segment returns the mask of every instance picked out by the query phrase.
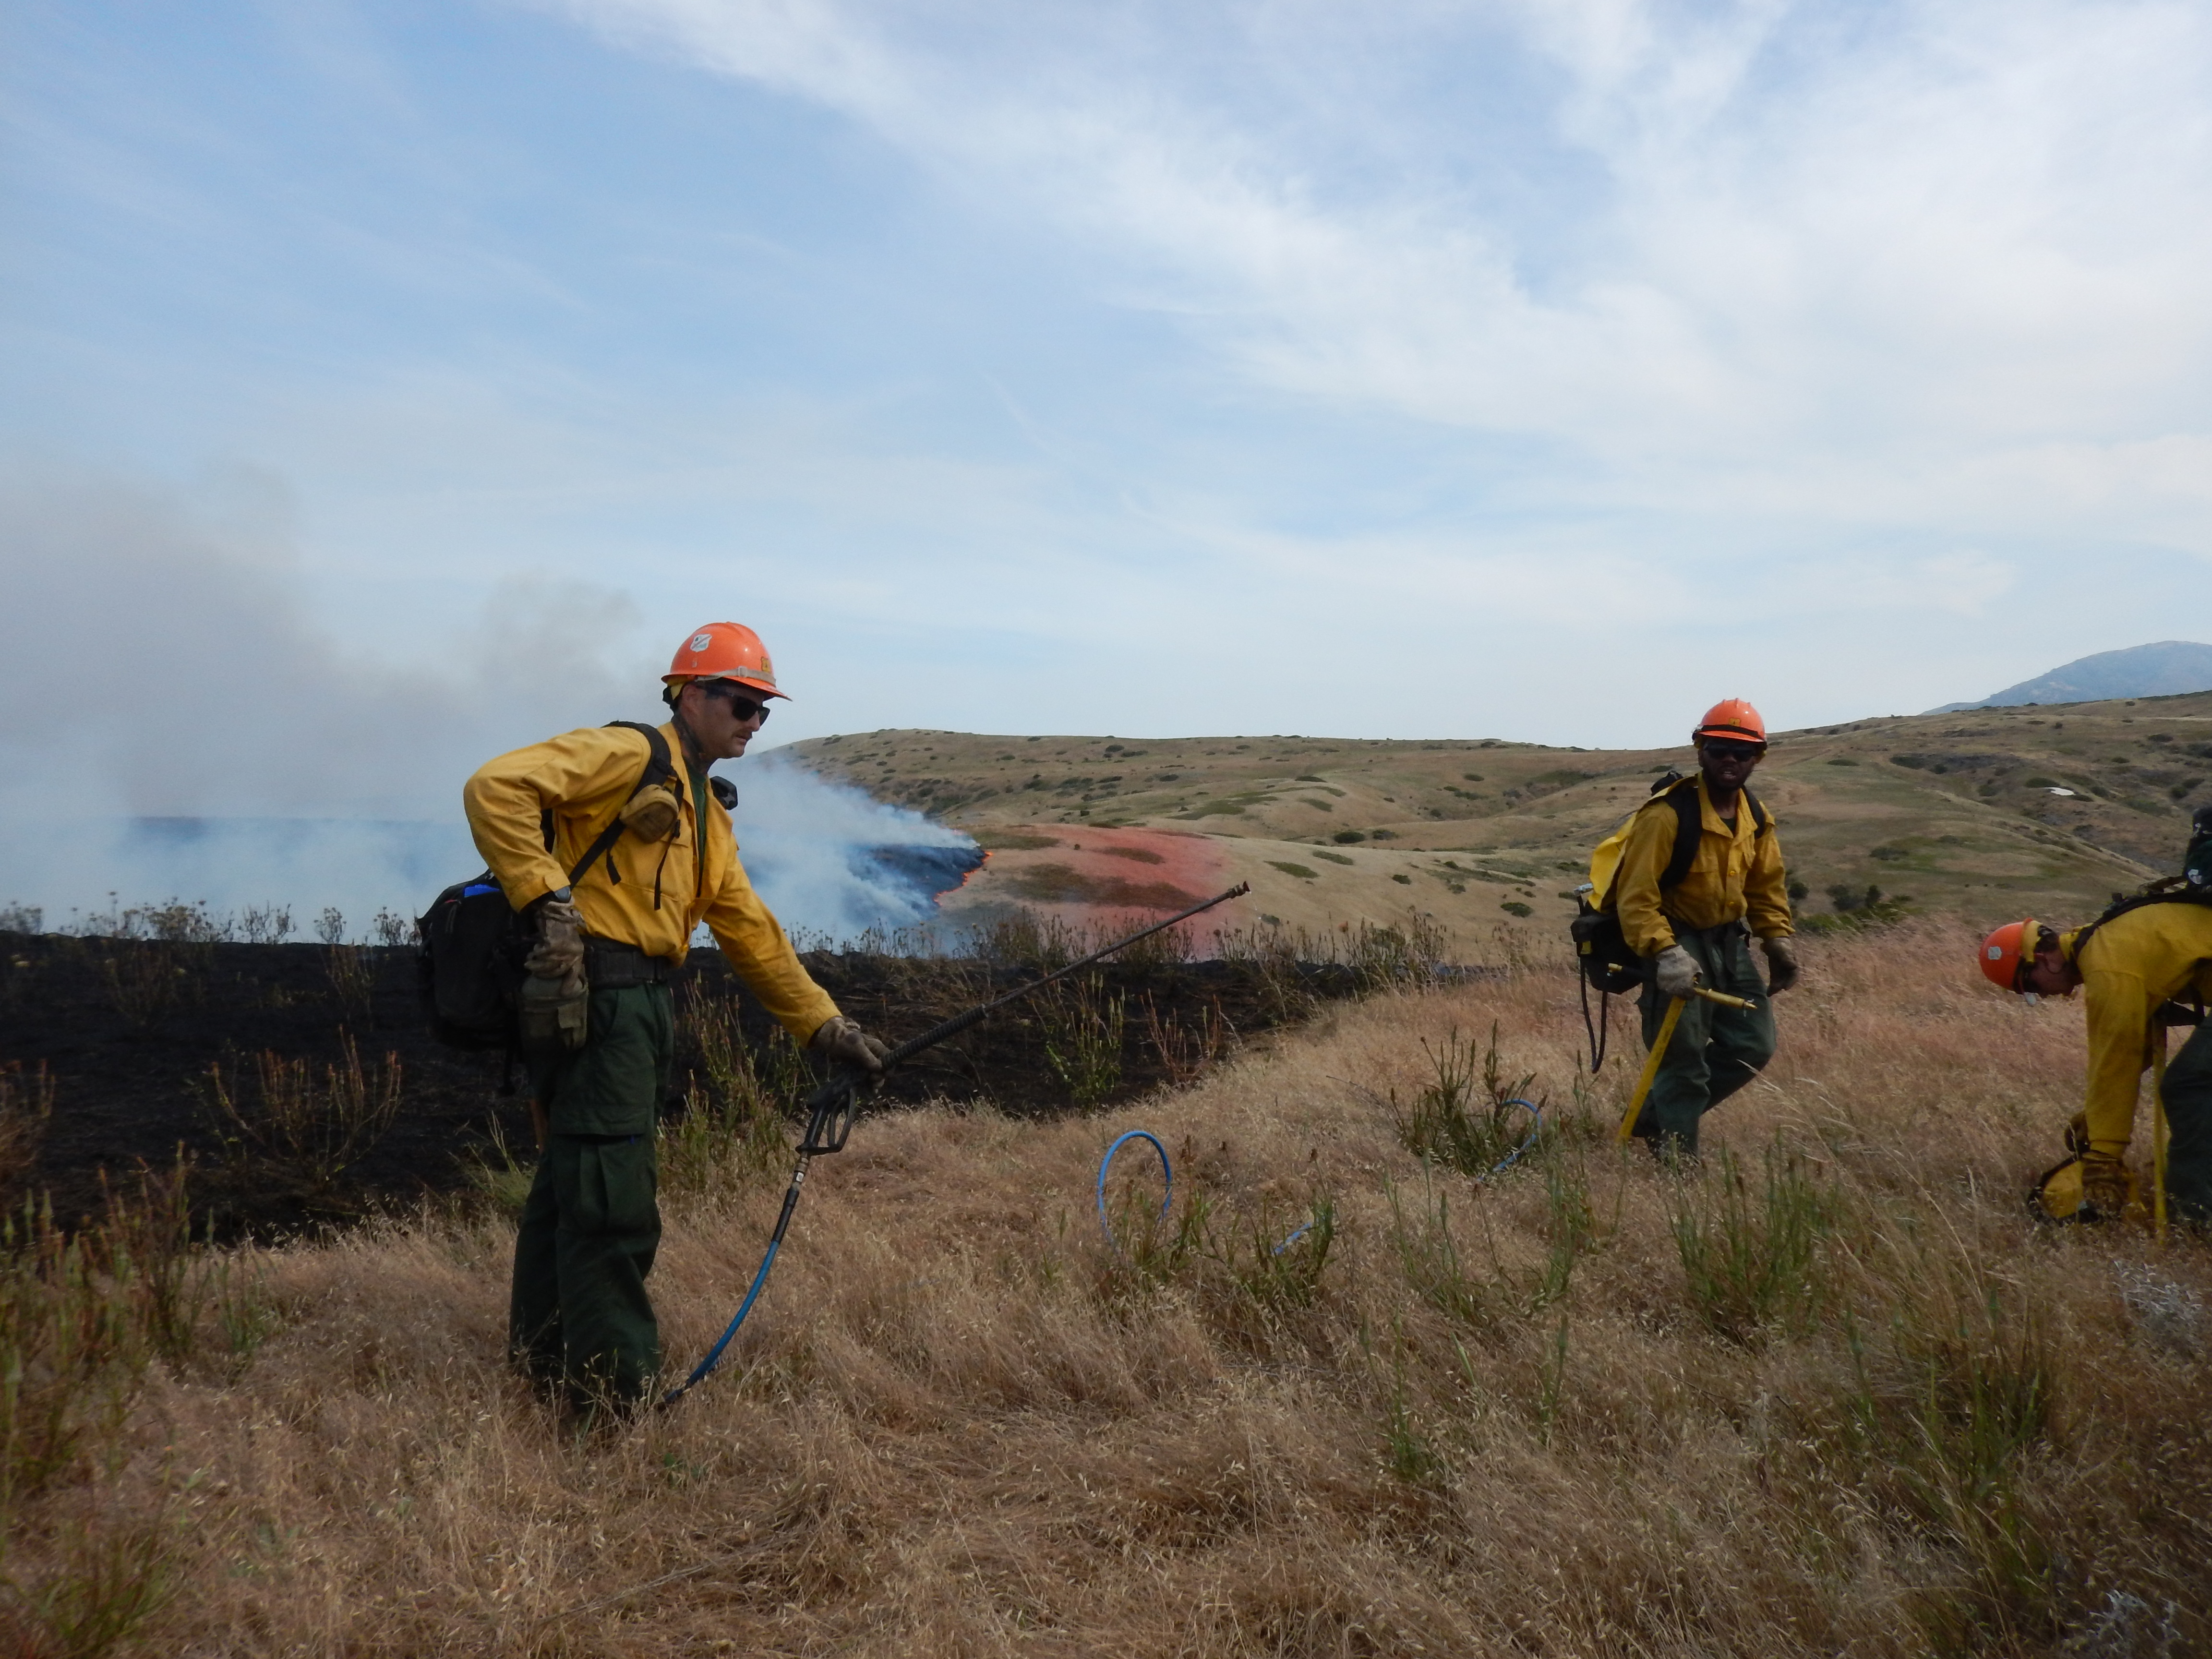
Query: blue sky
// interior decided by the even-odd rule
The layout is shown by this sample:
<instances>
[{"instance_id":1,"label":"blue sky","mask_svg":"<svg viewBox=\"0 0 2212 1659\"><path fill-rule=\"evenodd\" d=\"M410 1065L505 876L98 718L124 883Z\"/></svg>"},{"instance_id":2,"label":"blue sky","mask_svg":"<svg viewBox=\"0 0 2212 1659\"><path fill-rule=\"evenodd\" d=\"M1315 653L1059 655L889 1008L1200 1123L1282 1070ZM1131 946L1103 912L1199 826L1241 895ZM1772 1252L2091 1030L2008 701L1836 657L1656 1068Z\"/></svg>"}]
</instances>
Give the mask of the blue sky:
<instances>
[{"instance_id":1,"label":"blue sky","mask_svg":"<svg viewBox=\"0 0 2212 1659\"><path fill-rule=\"evenodd\" d=\"M70 727L78 707L47 690L92 626L204 726L245 719L276 745L323 739L249 704L349 696L356 755L394 720L446 720L458 745L609 714L699 620L752 622L796 694L772 736L906 725L1020 731L1500 736L1591 745L1671 741L1715 697L1749 695L1781 726L1903 711L1983 694L2086 652L2204 632L2212 513L2212 13L2201 4L1648 5L1631 0L1036 5L775 0L573 0L564 5L6 0L0 465L10 705ZM404 744L372 787L297 781L282 809L410 799ZM180 777L222 770L214 739L177 737L163 763ZM137 757L146 736L110 726L86 744Z\"/></svg>"}]
</instances>

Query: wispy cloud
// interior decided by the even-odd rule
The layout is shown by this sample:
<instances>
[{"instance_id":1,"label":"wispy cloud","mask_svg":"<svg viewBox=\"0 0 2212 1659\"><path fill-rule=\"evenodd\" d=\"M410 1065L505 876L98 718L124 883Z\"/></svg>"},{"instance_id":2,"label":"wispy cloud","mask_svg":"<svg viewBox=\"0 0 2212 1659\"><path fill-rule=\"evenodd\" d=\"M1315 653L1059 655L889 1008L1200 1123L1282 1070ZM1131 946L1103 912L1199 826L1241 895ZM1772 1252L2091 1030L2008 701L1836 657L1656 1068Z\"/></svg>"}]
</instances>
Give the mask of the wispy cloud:
<instances>
[{"instance_id":1,"label":"wispy cloud","mask_svg":"<svg viewBox=\"0 0 2212 1659\"><path fill-rule=\"evenodd\" d=\"M1031 6L874 6L841 0L573 0L568 10L617 38L826 105L869 125L963 190L1092 246L1124 301L1160 307L1258 384L1327 403L1370 405L1429 422L1553 440L1620 468L1583 482L1635 500L1640 463L1794 474L1805 462L1867 474L1933 449L1954 464L2068 438L2136 442L2212 425L2212 16L2195 4L1901 4L1838 11L1772 2L1697 9L1609 1L1425 7L1367 14L1356 28L1328 8L1132 5L1062 11L1047 23ZM1161 72L1185 38L1208 74ZM1512 97L1523 104L1510 129L1483 105ZM1371 137L1382 120L1396 129L1388 158Z\"/></svg>"}]
</instances>

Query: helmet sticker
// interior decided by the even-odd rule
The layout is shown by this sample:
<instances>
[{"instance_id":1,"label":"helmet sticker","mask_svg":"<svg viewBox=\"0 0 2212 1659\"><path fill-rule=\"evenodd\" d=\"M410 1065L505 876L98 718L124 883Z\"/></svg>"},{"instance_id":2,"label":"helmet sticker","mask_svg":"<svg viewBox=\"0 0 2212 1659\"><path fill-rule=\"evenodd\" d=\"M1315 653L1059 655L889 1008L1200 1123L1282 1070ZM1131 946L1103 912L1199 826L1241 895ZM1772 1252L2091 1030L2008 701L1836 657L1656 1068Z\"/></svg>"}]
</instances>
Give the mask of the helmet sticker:
<instances>
[{"instance_id":1,"label":"helmet sticker","mask_svg":"<svg viewBox=\"0 0 2212 1659\"><path fill-rule=\"evenodd\" d=\"M696 653L705 651L712 642L712 635L703 632L694 636L690 642L690 649Z\"/></svg>"}]
</instances>

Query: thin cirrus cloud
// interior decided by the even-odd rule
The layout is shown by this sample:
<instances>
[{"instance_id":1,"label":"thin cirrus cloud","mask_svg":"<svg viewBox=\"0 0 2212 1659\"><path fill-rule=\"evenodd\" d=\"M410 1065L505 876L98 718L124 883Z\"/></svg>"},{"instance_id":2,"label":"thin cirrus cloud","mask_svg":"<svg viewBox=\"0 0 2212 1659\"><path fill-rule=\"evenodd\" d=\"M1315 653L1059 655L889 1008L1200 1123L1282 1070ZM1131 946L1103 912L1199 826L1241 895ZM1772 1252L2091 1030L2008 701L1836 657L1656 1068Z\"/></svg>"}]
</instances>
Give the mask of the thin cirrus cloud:
<instances>
[{"instance_id":1,"label":"thin cirrus cloud","mask_svg":"<svg viewBox=\"0 0 2212 1659\"><path fill-rule=\"evenodd\" d=\"M2149 495L2166 494L2165 471L2136 452L2179 423L2203 424L2212 321L2212 16L2196 5L1911 4L1833 11L1771 3L1714 8L1565 3L1419 7L1357 30L1324 7L1105 7L1037 28L1034 8L573 0L568 10L611 36L822 103L865 124L971 191L989 190L1111 255L1121 298L1164 308L1253 380L1277 390L1481 431L1536 435L1625 469L1600 481L1637 498L1637 462L1764 459L1777 471L1875 468L1933 447L1957 459L2066 439L2097 446ZM1550 100L1505 133L1468 106L1508 81L1548 86ZM1557 207L1511 199L1488 148L1504 139ZM1181 75L1160 72L1188 35L1212 44ZM1915 492L1923 510L1969 506L1932 482ZM1206 78L1235 47L1242 73L1227 86ZM1398 131L1387 146L1372 133L1384 108Z\"/></svg>"}]
</instances>

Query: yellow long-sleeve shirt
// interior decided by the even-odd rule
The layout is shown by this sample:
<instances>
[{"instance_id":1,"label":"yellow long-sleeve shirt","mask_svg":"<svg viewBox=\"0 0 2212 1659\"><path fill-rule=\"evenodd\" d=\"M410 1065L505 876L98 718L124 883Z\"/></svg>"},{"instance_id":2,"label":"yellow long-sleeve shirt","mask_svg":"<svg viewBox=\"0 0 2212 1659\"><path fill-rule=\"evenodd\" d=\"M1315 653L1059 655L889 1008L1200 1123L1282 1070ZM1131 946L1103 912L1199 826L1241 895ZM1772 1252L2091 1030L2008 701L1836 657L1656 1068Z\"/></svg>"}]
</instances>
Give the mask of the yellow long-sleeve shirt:
<instances>
[{"instance_id":1,"label":"yellow long-sleeve shirt","mask_svg":"<svg viewBox=\"0 0 2212 1659\"><path fill-rule=\"evenodd\" d=\"M1613 903L1630 947L1648 958L1676 943L1673 923L1700 931L1748 916L1753 933L1763 939L1793 933L1783 860L1772 820L1765 833L1757 833L1748 804L1739 793L1733 828L1718 816L1701 775L1683 787L1697 790L1702 832L1695 857L1682 881L1662 894L1659 880L1672 859L1679 821L1669 792L1651 798L1633 817L1613 883Z\"/></svg>"},{"instance_id":2,"label":"yellow long-sleeve shirt","mask_svg":"<svg viewBox=\"0 0 2212 1659\"><path fill-rule=\"evenodd\" d=\"M2124 1156L2131 1136L2140 1080L2150 1061L2151 1012L2170 999L2187 995L2212 1000L2212 907L2187 903L2160 903L2128 912L2098 928L2082 948L2076 963L2086 986L2087 1060L2085 1116L2092 1146L2099 1153ZM2080 930L2062 936L2069 958Z\"/></svg>"},{"instance_id":3,"label":"yellow long-sleeve shirt","mask_svg":"<svg viewBox=\"0 0 2212 1659\"><path fill-rule=\"evenodd\" d=\"M684 777L678 823L672 841L648 842L628 832L577 883L573 896L589 935L681 962L697 925L706 923L730 964L777 1020L803 1045L839 1009L806 973L781 927L751 886L741 863L729 814L706 788L704 771L690 771L672 724L659 728ZM558 887L631 795L650 752L645 735L620 726L581 728L499 757L480 767L464 787L464 803L473 840L517 910ZM553 813L555 847L547 851L541 831L541 812Z\"/></svg>"}]
</instances>

